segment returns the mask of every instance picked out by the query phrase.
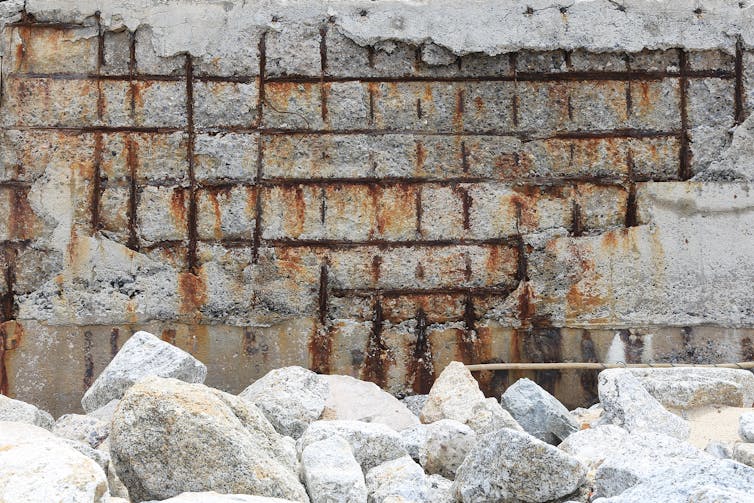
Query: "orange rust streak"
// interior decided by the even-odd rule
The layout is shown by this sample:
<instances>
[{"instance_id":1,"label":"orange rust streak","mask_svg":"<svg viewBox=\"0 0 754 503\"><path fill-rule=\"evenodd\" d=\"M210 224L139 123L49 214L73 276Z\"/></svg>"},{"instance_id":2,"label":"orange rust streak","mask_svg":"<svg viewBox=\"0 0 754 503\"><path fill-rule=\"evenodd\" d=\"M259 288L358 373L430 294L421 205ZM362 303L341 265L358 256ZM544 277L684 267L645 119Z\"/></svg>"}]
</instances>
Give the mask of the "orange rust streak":
<instances>
[{"instance_id":1,"label":"orange rust streak","mask_svg":"<svg viewBox=\"0 0 754 503\"><path fill-rule=\"evenodd\" d=\"M180 305L179 310L182 315L190 315L195 318L201 318L201 314L197 310L207 301L206 286L201 277L187 272L178 274L178 285L180 301Z\"/></svg>"}]
</instances>

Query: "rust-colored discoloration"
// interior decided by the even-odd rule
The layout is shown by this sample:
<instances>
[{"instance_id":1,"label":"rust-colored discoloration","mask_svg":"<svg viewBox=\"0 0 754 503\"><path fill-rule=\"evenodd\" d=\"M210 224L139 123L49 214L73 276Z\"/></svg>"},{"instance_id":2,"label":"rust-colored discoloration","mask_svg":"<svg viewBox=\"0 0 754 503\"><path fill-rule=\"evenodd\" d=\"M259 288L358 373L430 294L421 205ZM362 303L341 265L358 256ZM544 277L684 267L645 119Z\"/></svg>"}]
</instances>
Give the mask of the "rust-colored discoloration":
<instances>
[{"instance_id":1,"label":"rust-colored discoloration","mask_svg":"<svg viewBox=\"0 0 754 503\"><path fill-rule=\"evenodd\" d=\"M424 173L427 154L424 146L421 141L416 141L416 151L415 155L416 169L417 173Z\"/></svg>"},{"instance_id":2,"label":"rust-colored discoloration","mask_svg":"<svg viewBox=\"0 0 754 503\"><path fill-rule=\"evenodd\" d=\"M412 357L408 363L408 370L407 374L412 377L412 390L416 393L424 394L428 393L434 381L434 368L432 358L432 353L427 334L428 321L426 315L420 308L416 315L416 325L415 329L416 341L413 351Z\"/></svg>"},{"instance_id":3,"label":"rust-colored discoloration","mask_svg":"<svg viewBox=\"0 0 754 503\"><path fill-rule=\"evenodd\" d=\"M321 374L331 374L331 363L333 347L332 327L314 327L308 342L308 347L310 362L310 369Z\"/></svg>"},{"instance_id":4,"label":"rust-colored discoloration","mask_svg":"<svg viewBox=\"0 0 754 503\"><path fill-rule=\"evenodd\" d=\"M428 323L446 323L456 321L462 321L464 317L464 306L465 296L458 294L407 294L387 297L383 298L381 304L384 320L396 325L415 318L417 312L421 311L424 317Z\"/></svg>"},{"instance_id":5,"label":"rust-colored discoloration","mask_svg":"<svg viewBox=\"0 0 754 503\"><path fill-rule=\"evenodd\" d=\"M597 393L597 378L598 372L592 371L581 371L579 377L582 390L586 395L587 401L591 404L599 401ZM599 362L594 342L588 330L583 330L580 343L582 362Z\"/></svg>"},{"instance_id":6,"label":"rust-colored discoloration","mask_svg":"<svg viewBox=\"0 0 754 503\"><path fill-rule=\"evenodd\" d=\"M388 187L371 187L371 191L373 202L376 212L376 229L378 237L389 239L404 239L413 237L416 227L417 216L416 211L416 198L417 188L409 185L397 185Z\"/></svg>"},{"instance_id":7,"label":"rust-colored discoloration","mask_svg":"<svg viewBox=\"0 0 754 503\"><path fill-rule=\"evenodd\" d=\"M381 270L382 258L379 254L372 257L371 268L371 277L372 281L375 285L379 282L380 278Z\"/></svg>"},{"instance_id":8,"label":"rust-colored discoloration","mask_svg":"<svg viewBox=\"0 0 754 503\"><path fill-rule=\"evenodd\" d=\"M115 357L119 349L119 343L120 331L118 327L113 327L110 334L110 355L111 359Z\"/></svg>"},{"instance_id":9,"label":"rust-colored discoloration","mask_svg":"<svg viewBox=\"0 0 754 503\"><path fill-rule=\"evenodd\" d=\"M181 315L187 316L190 318L198 321L201 317L199 310L207 300L206 284L202 277L189 272L183 272L178 275L178 285L180 301L179 311Z\"/></svg>"},{"instance_id":10,"label":"rust-colored discoloration","mask_svg":"<svg viewBox=\"0 0 754 503\"><path fill-rule=\"evenodd\" d=\"M162 340L170 344L175 345L176 343L176 330L172 328L167 328L162 330L161 337Z\"/></svg>"},{"instance_id":11,"label":"rust-colored discoloration","mask_svg":"<svg viewBox=\"0 0 754 503\"><path fill-rule=\"evenodd\" d=\"M85 390L89 388L93 382L94 378L94 364L92 350L93 352L93 335L91 331L87 330L84 333L84 367L85 365L83 383Z\"/></svg>"},{"instance_id":12,"label":"rust-colored discoloration","mask_svg":"<svg viewBox=\"0 0 754 503\"><path fill-rule=\"evenodd\" d=\"M363 365L361 371L361 378L365 380L369 380L382 387L386 387L389 369L394 363L394 359L382 338L382 334L384 322L381 300L377 299L374 305L372 327L367 345L366 353Z\"/></svg>"},{"instance_id":13,"label":"rust-colored discoloration","mask_svg":"<svg viewBox=\"0 0 754 503\"><path fill-rule=\"evenodd\" d=\"M180 188L172 190L170 198L169 211L173 220L178 224L177 227L186 229L188 224L187 205L187 194L185 190Z\"/></svg>"},{"instance_id":14,"label":"rust-colored discoloration","mask_svg":"<svg viewBox=\"0 0 754 503\"><path fill-rule=\"evenodd\" d=\"M10 384L6 364L7 352L17 349L21 344L24 337L24 328L19 322L13 320L0 323L0 394L9 395Z\"/></svg>"}]
</instances>

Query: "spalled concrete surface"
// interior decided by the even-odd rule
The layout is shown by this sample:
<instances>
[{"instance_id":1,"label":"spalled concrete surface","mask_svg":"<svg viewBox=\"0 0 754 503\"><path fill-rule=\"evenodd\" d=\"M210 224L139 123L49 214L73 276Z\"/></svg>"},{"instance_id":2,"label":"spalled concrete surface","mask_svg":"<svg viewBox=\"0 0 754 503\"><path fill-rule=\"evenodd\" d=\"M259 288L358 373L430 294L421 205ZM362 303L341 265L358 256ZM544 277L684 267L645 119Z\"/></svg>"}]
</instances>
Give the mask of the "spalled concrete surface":
<instances>
[{"instance_id":1,"label":"spalled concrete surface","mask_svg":"<svg viewBox=\"0 0 754 503\"><path fill-rule=\"evenodd\" d=\"M754 359L754 281L749 111L754 107L754 24L750 2L579 1L575 2L354 2L101 1L9 0L0 3L2 83L0 122L0 390L54 411L69 411L131 333L144 328L192 353L209 367L207 384L237 392L272 368L289 364L369 379L397 394L426 391L448 361L734 361ZM478 373L483 391L495 395L520 376L532 377L570 406L594 401L596 380L592 373Z\"/></svg>"}]
</instances>

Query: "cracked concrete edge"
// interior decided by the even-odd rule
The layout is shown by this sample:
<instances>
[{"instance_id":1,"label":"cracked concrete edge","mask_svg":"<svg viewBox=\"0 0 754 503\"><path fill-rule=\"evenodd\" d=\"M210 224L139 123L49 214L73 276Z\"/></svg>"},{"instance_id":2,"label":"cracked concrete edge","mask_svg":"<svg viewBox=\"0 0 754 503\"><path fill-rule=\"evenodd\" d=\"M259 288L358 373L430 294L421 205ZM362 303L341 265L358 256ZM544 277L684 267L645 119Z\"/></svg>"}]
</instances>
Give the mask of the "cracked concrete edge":
<instances>
[{"instance_id":1,"label":"cracked concrete edge","mask_svg":"<svg viewBox=\"0 0 754 503\"><path fill-rule=\"evenodd\" d=\"M284 31L295 25L318 25L329 19L337 30L360 45L373 45L386 41L399 41L416 45L435 44L456 54L485 53L492 55L521 50L583 49L596 52L614 52L677 47L692 50L721 50L732 53L738 36L748 46L754 46L754 0L516 0L504 2L492 0L383 0L378 2L366 0L246 0L234 2L226 0L77 0L26 0L26 11L40 21L81 23L98 12L106 29L151 27L158 55L169 56L187 52L195 56L227 55L234 50L233 41L246 39L250 33L266 30Z\"/></svg>"}]
</instances>

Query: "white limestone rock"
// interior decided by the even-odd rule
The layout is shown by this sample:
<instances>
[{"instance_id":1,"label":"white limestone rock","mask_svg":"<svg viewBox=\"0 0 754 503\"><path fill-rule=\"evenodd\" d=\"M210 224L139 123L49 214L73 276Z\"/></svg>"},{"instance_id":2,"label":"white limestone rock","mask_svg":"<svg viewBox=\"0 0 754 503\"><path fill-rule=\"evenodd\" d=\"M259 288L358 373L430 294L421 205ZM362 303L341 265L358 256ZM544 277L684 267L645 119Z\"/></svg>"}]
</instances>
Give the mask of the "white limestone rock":
<instances>
[{"instance_id":1,"label":"white limestone rock","mask_svg":"<svg viewBox=\"0 0 754 503\"><path fill-rule=\"evenodd\" d=\"M477 435L469 426L450 419L444 419L427 425L427 433L425 442L419 448L419 462L426 472L430 474L438 474L451 480L455 477L456 471L463 461L468 453L476 443Z\"/></svg>"},{"instance_id":2,"label":"white limestone rock","mask_svg":"<svg viewBox=\"0 0 754 503\"><path fill-rule=\"evenodd\" d=\"M523 429L508 411L503 408L495 398L486 398L484 401L476 403L472 409L472 416L467 420L466 424L478 434L490 433L504 428L508 428L520 431L524 431Z\"/></svg>"},{"instance_id":3,"label":"white limestone rock","mask_svg":"<svg viewBox=\"0 0 754 503\"><path fill-rule=\"evenodd\" d=\"M420 459L420 453L427 441L429 435L429 431L432 423L428 424L421 424L421 423L401 431L400 436L400 440L401 444L411 458L418 462Z\"/></svg>"},{"instance_id":4,"label":"white limestone rock","mask_svg":"<svg viewBox=\"0 0 754 503\"><path fill-rule=\"evenodd\" d=\"M431 474L426 479L429 486L429 492L428 501L432 503L455 503L455 498L452 491L452 481L445 478L437 474Z\"/></svg>"},{"instance_id":5,"label":"white limestone rock","mask_svg":"<svg viewBox=\"0 0 754 503\"><path fill-rule=\"evenodd\" d=\"M298 466L292 445L276 432L259 409L249 402L232 395L198 384L151 376L141 380L127 391L115 412L111 426L110 451L118 476L126 486L132 499L138 501L150 499L165 499L186 492L216 491L246 493L309 502L306 492L298 479Z\"/></svg>"},{"instance_id":6,"label":"white limestone rock","mask_svg":"<svg viewBox=\"0 0 754 503\"><path fill-rule=\"evenodd\" d=\"M733 449L732 455L732 459L739 462L751 467L754 467L754 443L736 443Z\"/></svg>"},{"instance_id":7,"label":"white limestone rock","mask_svg":"<svg viewBox=\"0 0 754 503\"><path fill-rule=\"evenodd\" d=\"M94 449L108 437L110 428L109 423L92 416L75 414L67 414L60 417L55 423L52 429L53 433L61 437L80 442L84 442Z\"/></svg>"},{"instance_id":8,"label":"white limestone rock","mask_svg":"<svg viewBox=\"0 0 754 503\"><path fill-rule=\"evenodd\" d=\"M431 389L426 402L420 414L420 420L424 423L430 423L443 419L451 419L465 423L472 417L474 405L486 400L476 381L462 362L453 361L443 370L435 381Z\"/></svg>"},{"instance_id":9,"label":"white limestone rock","mask_svg":"<svg viewBox=\"0 0 754 503\"><path fill-rule=\"evenodd\" d=\"M584 429L572 434L557 447L573 456L583 463L587 467L595 467L600 465L608 455L624 447L623 446L628 442L630 437L627 431L614 425L604 425L593 428Z\"/></svg>"},{"instance_id":10,"label":"white limestone rock","mask_svg":"<svg viewBox=\"0 0 754 503\"><path fill-rule=\"evenodd\" d=\"M638 378L644 388L665 407L685 409L694 407L713 406L751 407L754 402L754 373L742 369L691 367L680 367L676 368L625 369L615 369L621 372L629 372Z\"/></svg>"},{"instance_id":11,"label":"white limestone rock","mask_svg":"<svg viewBox=\"0 0 754 503\"><path fill-rule=\"evenodd\" d=\"M222 494L213 491L209 492L186 492L174 497L167 499L158 501L156 500L143 502L146 503L291 503L290 500L243 494Z\"/></svg>"},{"instance_id":12,"label":"white limestone rock","mask_svg":"<svg viewBox=\"0 0 754 503\"><path fill-rule=\"evenodd\" d=\"M567 409L554 397L531 380L524 378L518 380L504 392L501 398L501 405L525 431L539 439L551 444L558 444L579 429L579 425Z\"/></svg>"},{"instance_id":13,"label":"white limestone rock","mask_svg":"<svg viewBox=\"0 0 754 503\"><path fill-rule=\"evenodd\" d=\"M670 436L649 432L631 433L626 441L612 446L613 450L606 449L607 454L597 468L595 478L594 495L600 497L611 497L620 494L627 489L667 469L680 464L700 461L713 462L717 459L687 443Z\"/></svg>"},{"instance_id":14,"label":"white limestone rock","mask_svg":"<svg viewBox=\"0 0 754 503\"><path fill-rule=\"evenodd\" d=\"M683 440L687 439L690 434L690 426L688 422L668 411L644 389L640 380L622 369L610 369L601 371L598 378L598 389L599 397L604 409L603 418L607 421L622 427L630 432L647 431L668 435Z\"/></svg>"},{"instance_id":15,"label":"white limestone rock","mask_svg":"<svg viewBox=\"0 0 754 503\"><path fill-rule=\"evenodd\" d=\"M406 449L402 445L400 435L394 430L383 424L341 420L332 420L330 421L314 421L307 429L297 443L297 447L300 454L309 444L336 436L340 436L348 442L357 461L365 473L374 467L385 462L407 455Z\"/></svg>"},{"instance_id":16,"label":"white limestone rock","mask_svg":"<svg viewBox=\"0 0 754 503\"><path fill-rule=\"evenodd\" d=\"M4 395L0 394L0 421L9 421L27 423L47 429L52 429L55 422L52 416L48 413L28 403L10 398Z\"/></svg>"},{"instance_id":17,"label":"white limestone rock","mask_svg":"<svg viewBox=\"0 0 754 503\"><path fill-rule=\"evenodd\" d=\"M742 491L737 489L720 488L711 485L709 486L704 486L692 492L687 501L690 503L754 503L754 493Z\"/></svg>"},{"instance_id":18,"label":"white limestone rock","mask_svg":"<svg viewBox=\"0 0 754 503\"><path fill-rule=\"evenodd\" d=\"M184 351L166 342L147 332L139 331L132 335L83 396L81 403L86 412L91 412L107 404L112 400L121 398L128 388L141 378L152 376L178 379L190 383L203 383L207 372L206 366Z\"/></svg>"},{"instance_id":19,"label":"white limestone rock","mask_svg":"<svg viewBox=\"0 0 754 503\"><path fill-rule=\"evenodd\" d=\"M340 436L333 436L329 438L311 443L303 450L301 462L303 479L312 503L367 503L367 491L363 473L360 466L354 457L350 444Z\"/></svg>"},{"instance_id":20,"label":"white limestone rock","mask_svg":"<svg viewBox=\"0 0 754 503\"><path fill-rule=\"evenodd\" d=\"M705 447L704 452L705 452L719 459L731 459L733 455L733 447L726 442L718 441L709 441Z\"/></svg>"},{"instance_id":21,"label":"white limestone rock","mask_svg":"<svg viewBox=\"0 0 754 503\"><path fill-rule=\"evenodd\" d=\"M323 377L329 386L329 391L322 419L337 420L352 420L385 424L395 430L400 431L419 423L415 414L411 412L405 404L373 383L356 379L350 376L342 375L328 375Z\"/></svg>"},{"instance_id":22,"label":"white limestone rock","mask_svg":"<svg viewBox=\"0 0 754 503\"><path fill-rule=\"evenodd\" d=\"M739 419L739 424L738 433L740 438L745 442L754 442L754 412L746 412L741 415Z\"/></svg>"},{"instance_id":23,"label":"white limestone rock","mask_svg":"<svg viewBox=\"0 0 754 503\"><path fill-rule=\"evenodd\" d=\"M721 460L713 462L703 461L680 463L657 473L631 488L614 497L594 499L592 503L625 503L648 502L677 503L697 503L697 501L713 501L721 503L727 501L714 499L698 500L692 498L706 494L725 493L729 495L743 492L749 495L754 494L754 469L730 460Z\"/></svg>"},{"instance_id":24,"label":"white limestone rock","mask_svg":"<svg viewBox=\"0 0 754 503\"><path fill-rule=\"evenodd\" d=\"M366 475L366 483L369 495L368 503L384 503L388 501L402 501L416 503L430 503L430 487L427 477L421 467L407 455L381 464L369 470Z\"/></svg>"},{"instance_id":25,"label":"white limestone rock","mask_svg":"<svg viewBox=\"0 0 754 503\"><path fill-rule=\"evenodd\" d=\"M109 497L106 475L98 464L68 445L65 440L57 437L45 429L29 424L17 422L0 422L0 501L7 503L49 502L58 501L69 503L106 503Z\"/></svg>"},{"instance_id":26,"label":"white limestone rock","mask_svg":"<svg viewBox=\"0 0 754 503\"><path fill-rule=\"evenodd\" d=\"M273 370L252 384L239 394L240 397L253 403L262 411L270 422L280 434L296 439L300 437L311 422L320 418L328 395L328 385L325 377L298 366L291 366Z\"/></svg>"},{"instance_id":27,"label":"white limestone rock","mask_svg":"<svg viewBox=\"0 0 754 503\"><path fill-rule=\"evenodd\" d=\"M88 413L87 415L98 419L108 424L112 421L112 417L116 408L120 401L115 399L109 402L101 407L95 410Z\"/></svg>"},{"instance_id":28,"label":"white limestone rock","mask_svg":"<svg viewBox=\"0 0 754 503\"><path fill-rule=\"evenodd\" d=\"M526 433L508 429L501 429L500 431L479 436L477 444L469 453L457 471L453 489L456 498L463 502L508 501L544 502L572 494L585 480L587 470L576 458Z\"/></svg>"}]
</instances>

